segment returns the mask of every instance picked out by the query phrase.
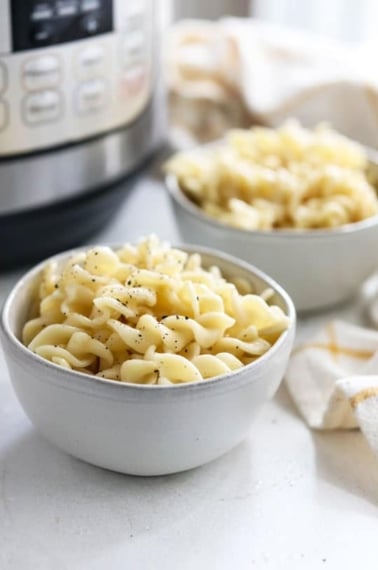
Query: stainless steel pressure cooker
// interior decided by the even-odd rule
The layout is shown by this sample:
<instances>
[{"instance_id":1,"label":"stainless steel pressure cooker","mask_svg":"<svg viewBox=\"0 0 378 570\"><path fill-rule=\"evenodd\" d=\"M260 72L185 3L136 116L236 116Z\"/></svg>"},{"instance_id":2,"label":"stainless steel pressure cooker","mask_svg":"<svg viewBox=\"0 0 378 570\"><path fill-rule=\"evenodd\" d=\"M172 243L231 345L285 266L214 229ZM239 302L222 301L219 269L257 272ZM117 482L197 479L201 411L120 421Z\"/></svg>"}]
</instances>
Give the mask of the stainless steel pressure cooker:
<instances>
[{"instance_id":1,"label":"stainless steel pressure cooker","mask_svg":"<svg viewBox=\"0 0 378 570\"><path fill-rule=\"evenodd\" d=\"M158 0L0 0L0 242L0 269L38 258L73 245L87 238L109 218L123 197L126 186L118 181L131 176L159 144L164 128L163 91L160 79L160 42L165 15Z\"/></svg>"}]
</instances>

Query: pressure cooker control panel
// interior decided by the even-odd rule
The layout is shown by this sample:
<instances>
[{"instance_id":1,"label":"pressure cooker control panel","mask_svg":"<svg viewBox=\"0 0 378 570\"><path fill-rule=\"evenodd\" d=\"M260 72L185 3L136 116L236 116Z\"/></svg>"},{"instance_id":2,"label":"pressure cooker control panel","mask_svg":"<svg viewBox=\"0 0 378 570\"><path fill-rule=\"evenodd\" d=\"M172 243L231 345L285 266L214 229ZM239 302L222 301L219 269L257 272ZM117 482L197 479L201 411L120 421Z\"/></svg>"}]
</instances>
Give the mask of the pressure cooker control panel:
<instances>
[{"instance_id":1,"label":"pressure cooker control panel","mask_svg":"<svg viewBox=\"0 0 378 570\"><path fill-rule=\"evenodd\" d=\"M113 31L113 3L105 0L13 0L11 4L13 52L69 42Z\"/></svg>"},{"instance_id":2,"label":"pressure cooker control panel","mask_svg":"<svg viewBox=\"0 0 378 570\"><path fill-rule=\"evenodd\" d=\"M153 76L153 57L156 35L153 0L54 0L13 0L9 12L14 31L10 36L8 53L4 53L0 40L0 158L76 142L125 126L136 119L143 111L151 96Z\"/></svg>"}]
</instances>

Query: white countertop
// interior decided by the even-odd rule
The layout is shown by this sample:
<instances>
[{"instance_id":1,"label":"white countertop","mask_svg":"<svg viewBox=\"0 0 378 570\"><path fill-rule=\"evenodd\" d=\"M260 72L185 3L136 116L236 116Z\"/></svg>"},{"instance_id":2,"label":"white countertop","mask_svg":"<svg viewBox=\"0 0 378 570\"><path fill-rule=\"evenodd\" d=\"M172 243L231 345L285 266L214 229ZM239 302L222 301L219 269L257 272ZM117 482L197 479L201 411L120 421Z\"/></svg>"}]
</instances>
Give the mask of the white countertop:
<instances>
[{"instance_id":1,"label":"white countertop","mask_svg":"<svg viewBox=\"0 0 378 570\"><path fill-rule=\"evenodd\" d=\"M245 442L217 461L192 471L167 477L139 478L113 473L88 465L61 452L41 438L33 428L20 407L10 384L3 356L0 349L0 570L233 570L261 569L274 570L351 569L376 570L378 566L377 538L378 524L378 462L358 431L323 433L311 432L298 416L283 385L274 399L266 405L256 420ZM116 242L133 240L152 231L173 242L179 241L173 218L164 189L160 183L146 176L129 192L122 208L109 227L91 241ZM335 316L358 322L361 318L358 302L299 321L298 338L308 336L326 320ZM16 272L0 277L0 303L18 275Z\"/></svg>"}]
</instances>

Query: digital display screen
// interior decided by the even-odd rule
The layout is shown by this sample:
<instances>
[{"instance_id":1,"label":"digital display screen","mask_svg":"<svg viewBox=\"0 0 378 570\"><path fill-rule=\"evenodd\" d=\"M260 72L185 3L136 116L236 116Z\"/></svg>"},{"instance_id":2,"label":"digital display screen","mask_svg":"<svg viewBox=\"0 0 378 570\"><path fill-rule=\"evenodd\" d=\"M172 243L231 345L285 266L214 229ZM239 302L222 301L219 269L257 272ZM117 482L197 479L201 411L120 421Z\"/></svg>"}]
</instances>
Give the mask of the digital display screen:
<instances>
[{"instance_id":1,"label":"digital display screen","mask_svg":"<svg viewBox=\"0 0 378 570\"><path fill-rule=\"evenodd\" d=\"M12 26L13 52L34 49L84 39L113 31L113 0L11 0Z\"/></svg>"}]
</instances>

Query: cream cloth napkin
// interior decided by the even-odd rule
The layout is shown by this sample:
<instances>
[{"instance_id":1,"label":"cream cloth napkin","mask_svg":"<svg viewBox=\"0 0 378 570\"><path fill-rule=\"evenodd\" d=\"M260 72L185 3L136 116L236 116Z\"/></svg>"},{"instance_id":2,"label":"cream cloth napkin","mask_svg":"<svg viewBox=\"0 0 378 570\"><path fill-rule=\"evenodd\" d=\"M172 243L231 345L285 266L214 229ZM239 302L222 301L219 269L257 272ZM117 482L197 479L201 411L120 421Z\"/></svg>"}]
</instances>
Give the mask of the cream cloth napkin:
<instances>
[{"instance_id":1,"label":"cream cloth napkin","mask_svg":"<svg viewBox=\"0 0 378 570\"><path fill-rule=\"evenodd\" d=\"M354 428L359 427L373 449L378 455L378 332L347 323L339 319L328 323L312 341L297 347L292 354L286 374L285 381L289 391L300 412L310 427L318 429Z\"/></svg>"},{"instance_id":2,"label":"cream cloth napkin","mask_svg":"<svg viewBox=\"0 0 378 570\"><path fill-rule=\"evenodd\" d=\"M195 20L179 22L173 26L167 46L167 76L171 119L174 132L186 133L189 142L210 140L222 136L229 127L245 127L255 123L277 126L287 117L295 116L306 126L312 126L320 121L327 121L337 130L369 146L378 147L378 76L376 62L377 45L348 45L299 31L252 19L227 18L216 22Z\"/></svg>"}]
</instances>

